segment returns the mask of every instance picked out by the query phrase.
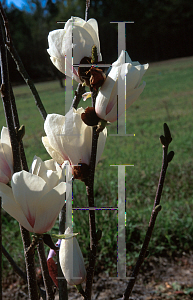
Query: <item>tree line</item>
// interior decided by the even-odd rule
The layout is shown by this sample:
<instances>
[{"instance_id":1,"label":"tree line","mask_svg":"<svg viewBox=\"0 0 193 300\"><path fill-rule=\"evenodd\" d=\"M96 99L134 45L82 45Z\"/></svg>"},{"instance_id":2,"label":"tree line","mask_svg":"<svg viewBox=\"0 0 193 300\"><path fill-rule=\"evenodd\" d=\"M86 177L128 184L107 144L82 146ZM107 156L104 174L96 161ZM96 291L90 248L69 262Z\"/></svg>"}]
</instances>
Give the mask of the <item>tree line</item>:
<instances>
[{"instance_id":1,"label":"tree line","mask_svg":"<svg viewBox=\"0 0 193 300\"><path fill-rule=\"evenodd\" d=\"M126 24L126 49L133 61L137 60L141 63L164 60L168 59L193 55L193 1L189 0L91 0L91 5L89 11L89 18L93 18L97 19L99 26L99 32L101 44L101 52L106 63L111 63L117 59L118 24L109 23L115 21L135 21L131 24ZM58 78L62 76L51 63L47 50L48 47L47 38L49 31L56 29L63 28L64 24L58 24L57 21L66 21L72 16L78 16L84 19L85 11L85 1L81 0L49 0L43 5L41 0L26 0L26 10L20 10L13 5L8 7L5 0L2 3L8 17L11 35L17 50L22 60L27 71L34 81L47 80ZM15 64L9 56L10 72L10 77L12 82L16 83L22 81L21 77L17 72Z\"/></svg>"}]
</instances>

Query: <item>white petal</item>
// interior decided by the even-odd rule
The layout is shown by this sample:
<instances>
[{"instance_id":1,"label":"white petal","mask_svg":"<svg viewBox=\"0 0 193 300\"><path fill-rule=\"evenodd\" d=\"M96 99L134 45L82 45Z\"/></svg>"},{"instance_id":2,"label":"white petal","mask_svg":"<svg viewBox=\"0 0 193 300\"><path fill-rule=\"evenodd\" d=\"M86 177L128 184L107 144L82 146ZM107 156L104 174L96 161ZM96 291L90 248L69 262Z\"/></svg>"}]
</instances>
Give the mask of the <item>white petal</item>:
<instances>
[{"instance_id":1,"label":"white petal","mask_svg":"<svg viewBox=\"0 0 193 300\"><path fill-rule=\"evenodd\" d=\"M66 155L64 159L59 152L57 152L53 147L52 148L50 144L47 136L44 137L42 137L42 142L47 151L52 158L60 164L64 163L63 162L67 157Z\"/></svg>"},{"instance_id":2,"label":"white petal","mask_svg":"<svg viewBox=\"0 0 193 300\"><path fill-rule=\"evenodd\" d=\"M107 134L107 128L105 128L99 135L98 145L97 150L96 160L96 164L97 164L104 150L106 140Z\"/></svg>"},{"instance_id":3,"label":"white petal","mask_svg":"<svg viewBox=\"0 0 193 300\"><path fill-rule=\"evenodd\" d=\"M15 173L12 177L12 179L11 184L15 200L20 206L23 212L31 226L32 226L32 228L36 218L36 209L38 201L49 191L49 186L46 185L45 181L41 178L25 171L20 171L22 172Z\"/></svg>"},{"instance_id":4,"label":"white petal","mask_svg":"<svg viewBox=\"0 0 193 300\"><path fill-rule=\"evenodd\" d=\"M9 175L8 177L4 172L3 173L1 169L0 168L0 182L6 184L10 181ZM1 167L1 163L0 161L0 165Z\"/></svg>"},{"instance_id":5,"label":"white petal","mask_svg":"<svg viewBox=\"0 0 193 300\"><path fill-rule=\"evenodd\" d=\"M1 143L0 146L0 182L7 184L11 179L12 175L12 171L9 166L6 159L5 158L4 153L1 146L3 145Z\"/></svg>"},{"instance_id":6,"label":"white petal","mask_svg":"<svg viewBox=\"0 0 193 300\"><path fill-rule=\"evenodd\" d=\"M96 113L100 119L105 119L106 113L106 109L109 102L110 100L111 102L111 95L116 82L116 81L109 76L108 76L101 88L97 96L96 101L96 105L95 107ZM110 76L112 69L109 74ZM115 73L115 70L114 71ZM117 91L116 92L117 94Z\"/></svg>"},{"instance_id":7,"label":"white petal","mask_svg":"<svg viewBox=\"0 0 193 300\"><path fill-rule=\"evenodd\" d=\"M65 199L66 183L62 182L53 189L48 193L37 203L36 212L36 218L34 227L33 231L36 233L43 233L49 231L53 226L61 210L65 203Z\"/></svg>"},{"instance_id":8,"label":"white petal","mask_svg":"<svg viewBox=\"0 0 193 300\"><path fill-rule=\"evenodd\" d=\"M0 195L2 198L2 206L5 211L18 221L21 225L27 229L27 230L32 231L32 228L26 218L24 214L20 205L16 202L11 188L4 184L0 183Z\"/></svg>"},{"instance_id":9,"label":"white petal","mask_svg":"<svg viewBox=\"0 0 193 300\"><path fill-rule=\"evenodd\" d=\"M65 117L61 115L55 114L51 114L49 115L48 115L44 124L44 129L48 138L49 143L51 147L59 153L63 159L63 161L62 162L56 161L59 163L63 163L64 160L68 160L68 156L65 151L64 148L63 144L63 140L65 133ZM52 156L55 160L56 160L56 158Z\"/></svg>"},{"instance_id":10,"label":"white petal","mask_svg":"<svg viewBox=\"0 0 193 300\"><path fill-rule=\"evenodd\" d=\"M126 55L124 50L122 50L117 60L118 61L116 61L112 64L112 68L115 67L117 67L125 63L126 61L126 57L125 59Z\"/></svg>"},{"instance_id":11,"label":"white petal","mask_svg":"<svg viewBox=\"0 0 193 300\"><path fill-rule=\"evenodd\" d=\"M77 165L79 163L84 163L89 164L90 160L91 146L91 142L92 128L84 123L81 118L81 114L84 110L81 108L76 111L77 110L73 110L73 123L74 135L70 134L72 126L71 121L71 114L72 110L67 113L66 118L66 128L65 132L68 134L64 136L63 144L65 148L65 151L70 159L73 165Z\"/></svg>"},{"instance_id":12,"label":"white petal","mask_svg":"<svg viewBox=\"0 0 193 300\"><path fill-rule=\"evenodd\" d=\"M33 159L32 164L30 168L29 173L36 175L40 174L39 173L40 166L42 162L41 158L40 158L35 155Z\"/></svg>"},{"instance_id":13,"label":"white petal","mask_svg":"<svg viewBox=\"0 0 193 300\"><path fill-rule=\"evenodd\" d=\"M136 87L138 87L140 83L143 76L147 70L149 66L149 64L143 64L145 65L140 65L140 76L137 84Z\"/></svg>"},{"instance_id":14,"label":"white petal","mask_svg":"<svg viewBox=\"0 0 193 300\"><path fill-rule=\"evenodd\" d=\"M58 164L54 159L52 159L44 161L44 165L47 170L49 170L56 171L60 173L61 168L60 168Z\"/></svg>"},{"instance_id":15,"label":"white petal","mask_svg":"<svg viewBox=\"0 0 193 300\"><path fill-rule=\"evenodd\" d=\"M49 187L49 191L50 190L55 186L57 185L62 172L62 171L58 165L58 171L52 170L47 168L45 163L42 161L40 165L40 167L38 175L40 177L46 182ZM48 160L48 166L50 164Z\"/></svg>"},{"instance_id":16,"label":"white petal","mask_svg":"<svg viewBox=\"0 0 193 300\"><path fill-rule=\"evenodd\" d=\"M96 20L92 18L88 20L87 23L87 24L91 25L92 29L93 27L94 33L93 31L89 31L90 35L91 34L94 41L95 46L97 47L98 61L101 61L102 60L102 56L100 52L100 44L99 35L98 24Z\"/></svg>"},{"instance_id":17,"label":"white petal","mask_svg":"<svg viewBox=\"0 0 193 300\"><path fill-rule=\"evenodd\" d=\"M7 162L9 166L12 173L13 173L13 158L11 145L8 129L9 128L3 127L1 133L1 141L4 154Z\"/></svg>"}]
</instances>

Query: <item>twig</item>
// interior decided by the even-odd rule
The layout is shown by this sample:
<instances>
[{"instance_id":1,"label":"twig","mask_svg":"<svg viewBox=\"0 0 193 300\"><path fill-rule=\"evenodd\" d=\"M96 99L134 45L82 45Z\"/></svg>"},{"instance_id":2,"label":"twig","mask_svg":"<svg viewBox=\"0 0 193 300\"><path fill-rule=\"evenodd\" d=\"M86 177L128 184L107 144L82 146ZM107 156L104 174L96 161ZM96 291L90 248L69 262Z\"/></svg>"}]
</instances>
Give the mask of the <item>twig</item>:
<instances>
[{"instance_id":1,"label":"twig","mask_svg":"<svg viewBox=\"0 0 193 300\"><path fill-rule=\"evenodd\" d=\"M18 266L11 256L6 250L2 244L2 252L9 262L13 268L13 269L27 284L27 274L22 271ZM42 290L39 286L39 290L41 294L42 298L46 300L46 295L44 290Z\"/></svg>"},{"instance_id":2,"label":"twig","mask_svg":"<svg viewBox=\"0 0 193 300\"><path fill-rule=\"evenodd\" d=\"M26 251L29 247L31 243L31 240L29 232L23 227L20 224L20 229L23 243L24 247L24 251L26 266L28 283L29 300L38 299L38 295L37 282L36 278L35 267L34 254L31 253Z\"/></svg>"},{"instance_id":3,"label":"twig","mask_svg":"<svg viewBox=\"0 0 193 300\"><path fill-rule=\"evenodd\" d=\"M21 170L20 157L19 145L16 134L12 117L12 112L10 102L9 81L8 71L7 60L7 54L4 43L3 34L1 26L0 27L0 53L1 73L1 79L2 77L1 86L1 95L3 103L6 121L10 137L13 155L13 160L14 164L13 169L14 167L14 172L20 171Z\"/></svg>"},{"instance_id":4,"label":"twig","mask_svg":"<svg viewBox=\"0 0 193 300\"><path fill-rule=\"evenodd\" d=\"M80 83L79 83L77 88L75 92L75 96L72 102L71 109L72 107L76 109L77 109L78 106L83 94L85 93L85 86L81 86L83 85Z\"/></svg>"},{"instance_id":5,"label":"twig","mask_svg":"<svg viewBox=\"0 0 193 300\"><path fill-rule=\"evenodd\" d=\"M65 203L61 210L59 216L59 234L64 234L65 230L66 214L66 205Z\"/></svg>"},{"instance_id":6,"label":"twig","mask_svg":"<svg viewBox=\"0 0 193 300\"><path fill-rule=\"evenodd\" d=\"M49 273L47 265L47 261L45 255L44 244L42 239L39 239L39 242L37 246L38 254L41 266L42 274L46 291L47 300L54 300L55 296L54 295L53 282L50 276L49 277Z\"/></svg>"},{"instance_id":7,"label":"twig","mask_svg":"<svg viewBox=\"0 0 193 300\"><path fill-rule=\"evenodd\" d=\"M149 224L144 241L142 248L139 255L138 259L131 276L132 277L129 282L122 299L125 300L129 299L130 296L140 270L141 266L143 263L146 256L146 252L151 238L155 223L158 214L161 209L160 201L164 183L166 173L168 165L168 164L172 159L174 155L174 152L172 151L168 154L167 155L169 145L172 140L170 132L168 127L166 123L165 122L164 127L165 136L161 136L160 139L162 143L163 147L163 155L162 166L159 181L153 208Z\"/></svg>"},{"instance_id":8,"label":"twig","mask_svg":"<svg viewBox=\"0 0 193 300\"><path fill-rule=\"evenodd\" d=\"M15 62L17 66L17 70L19 71L27 85L28 85L34 97L36 106L39 110L40 113L44 120L46 119L47 114L42 102L36 89L34 84L32 80L25 69L23 64L14 46L10 33L8 20L6 15L0 2L0 10L3 20L6 32L6 46Z\"/></svg>"},{"instance_id":9,"label":"twig","mask_svg":"<svg viewBox=\"0 0 193 300\"><path fill-rule=\"evenodd\" d=\"M20 127L20 124L18 116L17 109L15 101L15 99L12 88L11 83L10 86L10 99L11 103L12 115L14 123L15 129L16 127L18 131ZM24 170L28 172L29 171L25 154L22 140L19 141L20 145L20 149L21 161L23 169Z\"/></svg>"},{"instance_id":10,"label":"twig","mask_svg":"<svg viewBox=\"0 0 193 300\"><path fill-rule=\"evenodd\" d=\"M89 20L88 19L88 12L90 5L90 0L86 0L86 4L85 17L85 21Z\"/></svg>"},{"instance_id":11,"label":"twig","mask_svg":"<svg viewBox=\"0 0 193 300\"><path fill-rule=\"evenodd\" d=\"M18 266L10 255L6 250L2 244L2 252L9 262L13 268L14 271L26 282L27 282L27 274L22 271Z\"/></svg>"},{"instance_id":12,"label":"twig","mask_svg":"<svg viewBox=\"0 0 193 300\"><path fill-rule=\"evenodd\" d=\"M89 212L90 234L90 251L89 266L87 272L87 277L85 294L85 298L86 300L90 300L91 298L92 289L92 285L94 273L96 258L97 239L96 232L95 214L95 210L90 209ZM88 182L86 187L87 193L88 198L89 208L93 208L94 206L94 178L96 159L96 155L98 139L99 136L96 131L97 127L95 126L93 127L92 146L91 154L90 167L90 173L88 178ZM92 98L93 108L94 106L97 93L93 92L92 94Z\"/></svg>"},{"instance_id":13,"label":"twig","mask_svg":"<svg viewBox=\"0 0 193 300\"><path fill-rule=\"evenodd\" d=\"M86 298L85 293L83 289L81 284L80 284L76 286L77 289L81 295L85 298L85 296Z\"/></svg>"}]
</instances>

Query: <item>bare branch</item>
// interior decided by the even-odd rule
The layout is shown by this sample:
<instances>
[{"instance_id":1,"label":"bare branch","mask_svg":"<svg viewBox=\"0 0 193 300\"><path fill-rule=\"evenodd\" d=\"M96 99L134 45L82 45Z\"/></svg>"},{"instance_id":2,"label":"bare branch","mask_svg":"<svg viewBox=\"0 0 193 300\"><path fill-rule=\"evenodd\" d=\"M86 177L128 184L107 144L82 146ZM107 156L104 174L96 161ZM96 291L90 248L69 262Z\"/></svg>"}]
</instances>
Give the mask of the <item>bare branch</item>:
<instances>
[{"instance_id":1,"label":"bare branch","mask_svg":"<svg viewBox=\"0 0 193 300\"><path fill-rule=\"evenodd\" d=\"M89 20L88 19L88 12L90 5L90 0L86 0L86 4L85 17L85 21Z\"/></svg>"},{"instance_id":2,"label":"bare branch","mask_svg":"<svg viewBox=\"0 0 193 300\"><path fill-rule=\"evenodd\" d=\"M164 128L165 136L161 136L160 139L163 146L163 155L162 166L159 181L157 190L154 204L149 224L144 241L142 248L139 255L138 259L131 276L132 278L129 282L122 299L125 300L129 299L130 296L138 275L142 264L143 264L144 260L146 256L146 252L151 238L155 223L158 214L161 209L160 201L161 199L162 192L168 164L171 160L168 161L168 147L171 141L172 141L169 129L167 125L168 124L164 124Z\"/></svg>"},{"instance_id":3,"label":"bare branch","mask_svg":"<svg viewBox=\"0 0 193 300\"><path fill-rule=\"evenodd\" d=\"M15 62L17 66L17 69L20 73L26 83L29 87L34 97L36 106L39 110L40 113L44 120L46 119L47 114L42 102L36 89L34 84L32 80L25 69L23 64L14 46L10 33L8 20L6 15L0 2L0 11L3 19L6 32L6 46Z\"/></svg>"},{"instance_id":4,"label":"bare branch","mask_svg":"<svg viewBox=\"0 0 193 300\"><path fill-rule=\"evenodd\" d=\"M53 282L49 274L46 257L45 256L44 244L42 239L40 238L37 246L38 254L41 266L42 273L45 287L46 290L47 300L54 300L55 296L54 295Z\"/></svg>"}]
</instances>

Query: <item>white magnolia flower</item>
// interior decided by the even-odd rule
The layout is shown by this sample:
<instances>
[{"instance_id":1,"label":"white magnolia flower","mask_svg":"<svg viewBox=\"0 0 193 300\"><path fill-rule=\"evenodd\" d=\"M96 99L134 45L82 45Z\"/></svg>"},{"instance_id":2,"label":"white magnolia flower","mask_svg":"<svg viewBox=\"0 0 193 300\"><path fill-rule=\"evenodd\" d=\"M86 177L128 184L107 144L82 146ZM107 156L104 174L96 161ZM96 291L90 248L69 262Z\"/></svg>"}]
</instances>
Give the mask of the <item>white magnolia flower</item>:
<instances>
[{"instance_id":1,"label":"white magnolia flower","mask_svg":"<svg viewBox=\"0 0 193 300\"><path fill-rule=\"evenodd\" d=\"M74 237L70 238L62 239L59 252L59 259L61 268L64 275L69 285L77 285L82 283L86 278L86 271L83 256L77 240L76 237ZM65 232L65 234L72 234L72 230L68 227Z\"/></svg>"},{"instance_id":2,"label":"white magnolia flower","mask_svg":"<svg viewBox=\"0 0 193 300\"><path fill-rule=\"evenodd\" d=\"M97 47L98 61L102 61L102 57L100 51L100 44L98 30L98 25L96 19L89 19L87 22L80 18L76 17L71 17L66 23L64 29L60 29L49 32L48 39L49 49L47 50L50 56L52 63L63 73L72 78L72 74L73 72L73 77L77 82L81 83L77 71L78 68L72 68L72 47L73 49L73 64L79 64L82 58L87 57L91 57L91 50L94 45ZM65 57L66 59L66 70L65 67ZM72 43L72 34L73 36L73 46Z\"/></svg>"},{"instance_id":3,"label":"white magnolia flower","mask_svg":"<svg viewBox=\"0 0 193 300\"><path fill-rule=\"evenodd\" d=\"M48 115L44 124L44 129L46 133L47 137L42 137L42 141L47 151L54 160L61 164L66 160L70 161L72 165L77 165L80 163L84 163L89 165L90 161L91 154L92 140L92 127L85 124L82 120L80 115L84 112L84 108L79 108L77 111L73 108L64 116L56 114L50 114ZM97 150L96 163L98 162L101 156L104 149L107 133L106 127L101 134L100 132Z\"/></svg>"},{"instance_id":4,"label":"white magnolia flower","mask_svg":"<svg viewBox=\"0 0 193 300\"><path fill-rule=\"evenodd\" d=\"M140 65L139 62L132 62L128 54L126 52L126 59L127 63L125 63L125 51L122 51L117 61L112 64L112 68L110 72L100 90L97 96L96 101L95 107L96 113L98 117L107 121L113 122L117 120L117 102L118 84L118 80L125 84L125 75L126 77L126 109L137 99L142 92L145 86L145 82L139 86L141 81L142 77L148 68L149 64ZM123 101L125 104L125 89L122 89L118 95L118 101ZM125 109L125 105L122 105L123 110L118 112L118 117L123 113Z\"/></svg>"},{"instance_id":5,"label":"white magnolia flower","mask_svg":"<svg viewBox=\"0 0 193 300\"><path fill-rule=\"evenodd\" d=\"M11 188L0 182L0 195L2 198L2 208L13 217L24 227L29 231L40 234L49 231L53 226L65 202L66 182L59 182L61 178L59 172L46 169L46 164L51 164L46 162L40 166L38 171L38 166L39 158L36 159L32 164L31 170L34 174L24 171L18 172L13 174L11 182Z\"/></svg>"},{"instance_id":6,"label":"white magnolia flower","mask_svg":"<svg viewBox=\"0 0 193 300\"><path fill-rule=\"evenodd\" d=\"M0 182L7 184L11 179L13 172L13 160L12 149L9 135L8 128L4 127L3 127L1 132L0 147Z\"/></svg>"}]
</instances>

